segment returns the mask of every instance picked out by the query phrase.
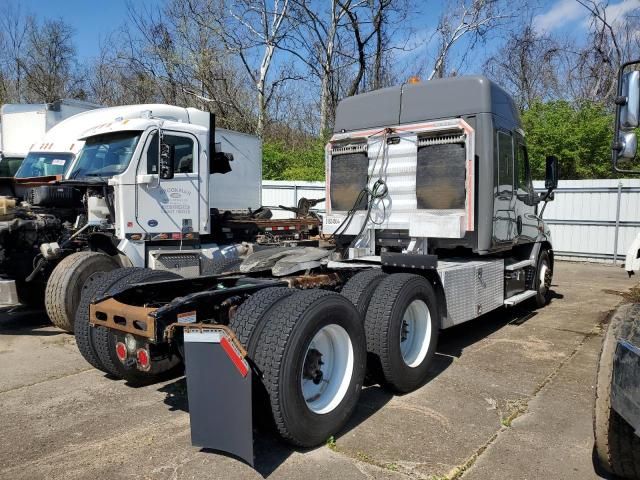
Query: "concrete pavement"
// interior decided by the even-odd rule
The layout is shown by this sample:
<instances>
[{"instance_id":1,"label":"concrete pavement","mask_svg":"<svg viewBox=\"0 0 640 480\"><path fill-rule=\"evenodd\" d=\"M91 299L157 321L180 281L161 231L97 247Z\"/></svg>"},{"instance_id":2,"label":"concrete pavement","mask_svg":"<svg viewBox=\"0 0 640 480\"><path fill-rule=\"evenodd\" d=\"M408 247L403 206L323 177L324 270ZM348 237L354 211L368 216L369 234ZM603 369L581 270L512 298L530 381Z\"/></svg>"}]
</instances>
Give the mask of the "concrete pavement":
<instances>
[{"instance_id":1,"label":"concrete pavement","mask_svg":"<svg viewBox=\"0 0 640 480\"><path fill-rule=\"evenodd\" d=\"M533 313L523 309L501 310L443 333L430 381L416 392L396 397L375 385L364 390L353 419L331 444L309 451L293 451L267 433L260 433L256 441L256 472L235 458L191 447L184 380L180 378L136 389L90 368L78 352L73 338L48 325L44 313L5 308L0 314L0 478L25 479L52 478L78 479L83 478L223 478L388 479L409 478L436 479L549 478L599 479L592 466L591 410L596 363L601 341L601 325L621 299L616 293L634 285L622 270L611 266L558 262L553 283L554 297L550 306Z\"/></svg>"}]
</instances>

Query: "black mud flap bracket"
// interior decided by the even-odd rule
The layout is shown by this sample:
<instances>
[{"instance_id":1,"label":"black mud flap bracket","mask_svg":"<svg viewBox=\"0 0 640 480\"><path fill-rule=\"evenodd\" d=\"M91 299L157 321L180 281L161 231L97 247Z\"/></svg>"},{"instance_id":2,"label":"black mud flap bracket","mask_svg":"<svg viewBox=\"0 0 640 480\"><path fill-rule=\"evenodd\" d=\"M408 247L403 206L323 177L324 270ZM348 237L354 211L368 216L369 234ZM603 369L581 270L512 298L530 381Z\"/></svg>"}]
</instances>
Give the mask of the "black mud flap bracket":
<instances>
[{"instance_id":1,"label":"black mud flap bracket","mask_svg":"<svg viewBox=\"0 0 640 480\"><path fill-rule=\"evenodd\" d=\"M242 459L253 467L254 463L253 448L252 393L252 371L245 357L246 353L227 327L207 325L193 326L184 328L184 343L188 400L190 417L192 445L226 452Z\"/></svg>"},{"instance_id":2,"label":"black mud flap bracket","mask_svg":"<svg viewBox=\"0 0 640 480\"><path fill-rule=\"evenodd\" d=\"M611 392L611 407L634 428L636 435L640 435L640 348L626 340L619 339L616 348L614 356Z\"/></svg>"}]
</instances>

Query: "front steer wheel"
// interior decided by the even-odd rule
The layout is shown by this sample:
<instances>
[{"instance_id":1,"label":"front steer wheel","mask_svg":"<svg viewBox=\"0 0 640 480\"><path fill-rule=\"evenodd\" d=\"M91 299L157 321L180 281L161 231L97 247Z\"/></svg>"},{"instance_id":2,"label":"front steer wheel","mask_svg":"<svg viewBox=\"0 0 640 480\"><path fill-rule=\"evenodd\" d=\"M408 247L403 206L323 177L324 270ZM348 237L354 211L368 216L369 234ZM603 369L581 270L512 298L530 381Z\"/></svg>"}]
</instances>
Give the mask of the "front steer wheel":
<instances>
[{"instance_id":1,"label":"front steer wheel","mask_svg":"<svg viewBox=\"0 0 640 480\"><path fill-rule=\"evenodd\" d=\"M269 320L261 334L256 350L255 363L263 375L262 380L269 397L274 423L279 433L286 442L301 447L312 447L320 444L343 428L354 410L361 391L366 365L365 338L361 318L353 304L340 294L319 290L308 290L297 292L278 302L269 315Z\"/></svg>"},{"instance_id":2,"label":"front steer wheel","mask_svg":"<svg viewBox=\"0 0 640 480\"><path fill-rule=\"evenodd\" d=\"M594 407L594 420L595 454L601 466L609 472L623 478L634 479L640 478L640 438L634 433L634 429L611 407L611 390L613 370L613 361L618 339L625 339L637 345L640 341L640 304L621 306L613 316L604 338L598 368L596 383L596 397Z\"/></svg>"},{"instance_id":3,"label":"front steer wheel","mask_svg":"<svg viewBox=\"0 0 640 480\"><path fill-rule=\"evenodd\" d=\"M74 324L75 314L78 308L84 283L93 274L97 272L109 272L119 267L117 260L111 256L98 252L83 251L72 254L62 260L53 270L47 282L45 293L45 305L48 316L55 326L70 333L74 333Z\"/></svg>"}]
</instances>

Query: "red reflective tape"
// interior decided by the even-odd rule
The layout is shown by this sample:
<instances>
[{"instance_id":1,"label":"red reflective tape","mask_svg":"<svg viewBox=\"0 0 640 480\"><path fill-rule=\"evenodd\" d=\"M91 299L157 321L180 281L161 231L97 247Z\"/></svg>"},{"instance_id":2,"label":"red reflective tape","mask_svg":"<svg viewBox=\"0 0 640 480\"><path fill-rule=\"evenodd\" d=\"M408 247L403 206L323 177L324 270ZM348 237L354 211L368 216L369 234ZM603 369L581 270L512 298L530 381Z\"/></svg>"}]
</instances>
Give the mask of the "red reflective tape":
<instances>
[{"instance_id":1,"label":"red reflective tape","mask_svg":"<svg viewBox=\"0 0 640 480\"><path fill-rule=\"evenodd\" d=\"M220 341L220 344L230 359L234 364L242 376L246 377L248 373L248 368L245 364L242 358L238 355L236 351L227 339L227 338L223 336Z\"/></svg>"}]
</instances>

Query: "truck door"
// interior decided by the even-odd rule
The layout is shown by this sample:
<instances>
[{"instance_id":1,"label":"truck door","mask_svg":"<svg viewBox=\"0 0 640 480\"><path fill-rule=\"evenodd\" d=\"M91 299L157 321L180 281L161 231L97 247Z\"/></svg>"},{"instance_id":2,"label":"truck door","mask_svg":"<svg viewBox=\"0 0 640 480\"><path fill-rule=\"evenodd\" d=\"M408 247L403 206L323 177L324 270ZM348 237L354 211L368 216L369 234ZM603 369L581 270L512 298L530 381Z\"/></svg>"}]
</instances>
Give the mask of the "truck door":
<instances>
[{"instance_id":1,"label":"truck door","mask_svg":"<svg viewBox=\"0 0 640 480\"><path fill-rule=\"evenodd\" d=\"M515 166L515 195L516 231L517 238L516 242L524 242L535 241L538 233L538 219L535 214L534 193L528 156L525 144L524 139L521 135L516 134L515 141L516 145L515 152L516 157Z\"/></svg>"},{"instance_id":2,"label":"truck door","mask_svg":"<svg viewBox=\"0 0 640 480\"><path fill-rule=\"evenodd\" d=\"M171 159L174 166L174 177L170 179L158 179L158 132L148 137L142 159L138 166L137 179L146 178L144 182L136 183L136 219L139 226L147 233L187 233L198 229L199 215L198 144L195 137L184 132L163 131L163 143L170 145Z\"/></svg>"},{"instance_id":3,"label":"truck door","mask_svg":"<svg viewBox=\"0 0 640 480\"><path fill-rule=\"evenodd\" d=\"M511 132L506 130L498 130L497 135L496 144L497 154L495 186L494 191L494 241L499 244L510 243L515 240L516 226L515 201L513 189L514 181L514 155L513 136Z\"/></svg>"}]
</instances>

